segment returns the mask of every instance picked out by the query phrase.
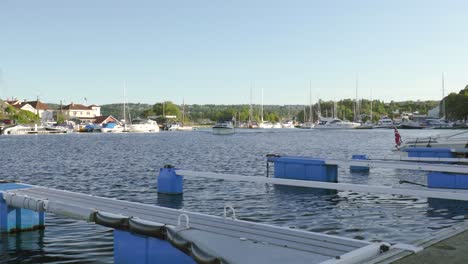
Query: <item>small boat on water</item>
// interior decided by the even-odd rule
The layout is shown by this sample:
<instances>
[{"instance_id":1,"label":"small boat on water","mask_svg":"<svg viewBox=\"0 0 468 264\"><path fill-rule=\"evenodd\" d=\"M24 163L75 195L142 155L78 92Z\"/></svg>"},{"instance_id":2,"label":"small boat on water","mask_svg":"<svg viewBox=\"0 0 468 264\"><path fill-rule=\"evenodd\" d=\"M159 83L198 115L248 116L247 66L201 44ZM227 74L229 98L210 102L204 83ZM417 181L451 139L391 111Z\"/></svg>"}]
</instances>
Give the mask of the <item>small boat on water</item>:
<instances>
[{"instance_id":1,"label":"small boat on water","mask_svg":"<svg viewBox=\"0 0 468 264\"><path fill-rule=\"evenodd\" d=\"M429 128L434 128L438 129L447 128L452 128L453 126L454 125L446 121L441 119L429 118L425 120L426 124L426 127Z\"/></svg>"},{"instance_id":2,"label":"small boat on water","mask_svg":"<svg viewBox=\"0 0 468 264\"><path fill-rule=\"evenodd\" d=\"M281 123L277 122L272 124L272 128L282 128L282 127Z\"/></svg>"},{"instance_id":3,"label":"small boat on water","mask_svg":"<svg viewBox=\"0 0 468 264\"><path fill-rule=\"evenodd\" d=\"M312 122L306 122L299 128L304 129L311 129L315 127L315 124Z\"/></svg>"},{"instance_id":4,"label":"small boat on water","mask_svg":"<svg viewBox=\"0 0 468 264\"><path fill-rule=\"evenodd\" d=\"M404 129L422 129L426 127L425 124L422 124L418 122L414 121L405 121L400 124L399 128Z\"/></svg>"},{"instance_id":5,"label":"small boat on water","mask_svg":"<svg viewBox=\"0 0 468 264\"><path fill-rule=\"evenodd\" d=\"M321 118L318 123L315 127L315 129L352 129L360 126L361 124L360 123L352 122L346 120L342 120L337 118Z\"/></svg>"},{"instance_id":6,"label":"small boat on water","mask_svg":"<svg viewBox=\"0 0 468 264\"><path fill-rule=\"evenodd\" d=\"M263 121L265 122L261 122L259 125L259 128L268 129L273 128L273 124L272 123L268 121Z\"/></svg>"},{"instance_id":7,"label":"small boat on water","mask_svg":"<svg viewBox=\"0 0 468 264\"><path fill-rule=\"evenodd\" d=\"M94 132L111 133L116 133L123 132L124 128L124 127L119 124L111 122L109 123L104 124L99 128L97 129L95 128Z\"/></svg>"},{"instance_id":8,"label":"small boat on water","mask_svg":"<svg viewBox=\"0 0 468 264\"><path fill-rule=\"evenodd\" d=\"M128 128L128 132L159 132L160 129L156 121L149 119L134 119L133 121L132 119L132 123Z\"/></svg>"},{"instance_id":9,"label":"small boat on water","mask_svg":"<svg viewBox=\"0 0 468 264\"><path fill-rule=\"evenodd\" d=\"M235 129L233 125L232 121L218 121L212 128L212 133L215 135L224 135L233 134L235 133Z\"/></svg>"},{"instance_id":10,"label":"small boat on water","mask_svg":"<svg viewBox=\"0 0 468 264\"><path fill-rule=\"evenodd\" d=\"M31 132L35 130L32 127L28 126L16 125L12 125L14 126L11 126L3 128L2 133L2 134L7 135L22 135L30 133Z\"/></svg>"},{"instance_id":11,"label":"small boat on water","mask_svg":"<svg viewBox=\"0 0 468 264\"><path fill-rule=\"evenodd\" d=\"M387 116L383 116L377 123L374 127L375 128L385 128L392 129L396 126L395 125L392 119L391 119Z\"/></svg>"},{"instance_id":12,"label":"small boat on water","mask_svg":"<svg viewBox=\"0 0 468 264\"><path fill-rule=\"evenodd\" d=\"M192 131L193 129L194 128L190 126L186 126L182 124L178 123L173 123L175 124L171 124L167 129L169 131Z\"/></svg>"},{"instance_id":13,"label":"small boat on water","mask_svg":"<svg viewBox=\"0 0 468 264\"><path fill-rule=\"evenodd\" d=\"M295 128L294 123L294 122L290 120L287 120L281 124L281 127L284 128Z\"/></svg>"}]
</instances>

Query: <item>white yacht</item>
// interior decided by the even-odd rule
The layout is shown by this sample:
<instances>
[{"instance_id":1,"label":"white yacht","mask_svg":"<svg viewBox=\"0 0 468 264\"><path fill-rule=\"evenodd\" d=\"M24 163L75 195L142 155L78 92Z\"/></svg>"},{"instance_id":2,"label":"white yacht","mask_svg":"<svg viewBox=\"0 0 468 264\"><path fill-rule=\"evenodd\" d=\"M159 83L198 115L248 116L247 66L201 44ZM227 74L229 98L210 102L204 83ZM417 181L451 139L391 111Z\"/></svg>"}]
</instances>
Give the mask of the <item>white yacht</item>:
<instances>
[{"instance_id":1,"label":"white yacht","mask_svg":"<svg viewBox=\"0 0 468 264\"><path fill-rule=\"evenodd\" d=\"M6 127L2 130L2 134L7 135L22 135L27 134L32 131L34 131L34 129L32 127L19 125L13 125L15 126Z\"/></svg>"},{"instance_id":2,"label":"white yacht","mask_svg":"<svg viewBox=\"0 0 468 264\"><path fill-rule=\"evenodd\" d=\"M381 117L377 124L373 127L376 128L394 128L395 126L395 125L392 119L391 120L388 116L384 116L382 117Z\"/></svg>"},{"instance_id":3,"label":"white yacht","mask_svg":"<svg viewBox=\"0 0 468 264\"><path fill-rule=\"evenodd\" d=\"M171 124L168 129L168 131L192 131L193 129L193 127L189 126L184 126L183 124L175 123L176 124Z\"/></svg>"},{"instance_id":4,"label":"white yacht","mask_svg":"<svg viewBox=\"0 0 468 264\"><path fill-rule=\"evenodd\" d=\"M117 133L122 132L124 131L124 127L119 123L115 122L109 122L107 123L98 124L94 123L93 122L92 127L93 127L92 132L97 133Z\"/></svg>"},{"instance_id":5,"label":"white yacht","mask_svg":"<svg viewBox=\"0 0 468 264\"><path fill-rule=\"evenodd\" d=\"M361 125L360 123L352 122L346 120L342 120L337 118L321 118L318 123L314 128L317 129L350 129L358 127Z\"/></svg>"},{"instance_id":6,"label":"white yacht","mask_svg":"<svg viewBox=\"0 0 468 264\"><path fill-rule=\"evenodd\" d=\"M159 127L156 121L149 119L137 119L133 120L131 125L129 125L128 130L128 132L159 132Z\"/></svg>"},{"instance_id":7,"label":"white yacht","mask_svg":"<svg viewBox=\"0 0 468 264\"><path fill-rule=\"evenodd\" d=\"M294 125L293 121L289 120L286 121L281 124L282 128L295 128Z\"/></svg>"},{"instance_id":8,"label":"white yacht","mask_svg":"<svg viewBox=\"0 0 468 264\"><path fill-rule=\"evenodd\" d=\"M439 148L462 149L468 149L468 131L458 132L453 134L445 135L437 135L430 137L414 138L410 138L404 141L400 148L400 149L407 148L417 147L422 148Z\"/></svg>"},{"instance_id":9,"label":"white yacht","mask_svg":"<svg viewBox=\"0 0 468 264\"><path fill-rule=\"evenodd\" d=\"M315 127L315 124L312 122L306 122L300 127L303 129L311 129Z\"/></svg>"},{"instance_id":10,"label":"white yacht","mask_svg":"<svg viewBox=\"0 0 468 264\"><path fill-rule=\"evenodd\" d=\"M212 133L215 135L224 135L233 134L235 133L235 129L232 122L230 121L218 121L212 128Z\"/></svg>"},{"instance_id":11,"label":"white yacht","mask_svg":"<svg viewBox=\"0 0 468 264\"><path fill-rule=\"evenodd\" d=\"M263 121L265 122L261 122L259 125L259 128L268 129L273 128L273 124L272 123L268 121Z\"/></svg>"},{"instance_id":12,"label":"white yacht","mask_svg":"<svg viewBox=\"0 0 468 264\"><path fill-rule=\"evenodd\" d=\"M123 132L124 128L124 127L119 124L114 123L110 122L110 123L105 124L100 128L100 132L105 133L118 133Z\"/></svg>"},{"instance_id":13,"label":"white yacht","mask_svg":"<svg viewBox=\"0 0 468 264\"><path fill-rule=\"evenodd\" d=\"M277 122L272 124L272 128L282 128L282 126L280 122Z\"/></svg>"}]
</instances>

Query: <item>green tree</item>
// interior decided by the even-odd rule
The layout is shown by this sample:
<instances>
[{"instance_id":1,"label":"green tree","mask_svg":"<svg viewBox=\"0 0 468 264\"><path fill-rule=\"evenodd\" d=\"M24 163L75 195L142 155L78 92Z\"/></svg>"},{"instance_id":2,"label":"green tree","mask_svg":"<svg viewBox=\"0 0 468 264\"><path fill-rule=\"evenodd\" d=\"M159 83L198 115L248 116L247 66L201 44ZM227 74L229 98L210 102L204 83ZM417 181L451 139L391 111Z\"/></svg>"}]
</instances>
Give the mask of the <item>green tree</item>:
<instances>
[{"instance_id":1,"label":"green tree","mask_svg":"<svg viewBox=\"0 0 468 264\"><path fill-rule=\"evenodd\" d=\"M178 106L170 101L164 101L166 102L156 103L157 104L153 105L152 110L155 115L163 116L163 115L167 116L168 115L173 115L177 116L177 118L181 119L181 112L179 106Z\"/></svg>"},{"instance_id":2,"label":"green tree","mask_svg":"<svg viewBox=\"0 0 468 264\"><path fill-rule=\"evenodd\" d=\"M16 112L11 115L10 113L10 116L19 124L29 124L38 122L40 119L36 114L25 110L20 110L18 111L14 111Z\"/></svg>"}]
</instances>

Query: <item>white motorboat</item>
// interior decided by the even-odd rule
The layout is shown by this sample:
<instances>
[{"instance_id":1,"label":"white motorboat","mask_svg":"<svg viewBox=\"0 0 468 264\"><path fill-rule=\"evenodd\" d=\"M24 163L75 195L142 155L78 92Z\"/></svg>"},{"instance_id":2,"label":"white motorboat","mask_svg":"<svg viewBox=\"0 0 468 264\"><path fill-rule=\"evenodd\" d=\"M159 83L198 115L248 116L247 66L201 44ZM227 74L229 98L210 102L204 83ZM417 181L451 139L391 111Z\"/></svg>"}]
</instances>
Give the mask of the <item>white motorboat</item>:
<instances>
[{"instance_id":1,"label":"white motorboat","mask_svg":"<svg viewBox=\"0 0 468 264\"><path fill-rule=\"evenodd\" d=\"M6 127L2 130L2 134L7 135L22 135L27 134L35 130L34 129L34 128L27 126L17 125L13 125L15 126Z\"/></svg>"},{"instance_id":2,"label":"white motorboat","mask_svg":"<svg viewBox=\"0 0 468 264\"><path fill-rule=\"evenodd\" d=\"M282 128L282 127L281 123L277 122L275 123L273 123L272 128Z\"/></svg>"},{"instance_id":3,"label":"white motorboat","mask_svg":"<svg viewBox=\"0 0 468 264\"><path fill-rule=\"evenodd\" d=\"M374 127L375 128L394 128L395 126L395 125L392 119L391 119L387 116L383 116Z\"/></svg>"},{"instance_id":4,"label":"white motorboat","mask_svg":"<svg viewBox=\"0 0 468 264\"><path fill-rule=\"evenodd\" d=\"M445 135L436 135L431 137L413 138L406 139L400 147L400 149L407 148L412 148L416 147L421 148L439 148L462 149L468 149L468 131L458 132L453 134Z\"/></svg>"},{"instance_id":5,"label":"white motorboat","mask_svg":"<svg viewBox=\"0 0 468 264\"><path fill-rule=\"evenodd\" d=\"M427 120L426 118L426 124L427 128L448 128L453 127L453 124L449 123L445 120L439 119L428 118Z\"/></svg>"},{"instance_id":6,"label":"white motorboat","mask_svg":"<svg viewBox=\"0 0 468 264\"><path fill-rule=\"evenodd\" d=\"M159 127L156 121L149 119L134 119L131 125L129 125L128 130L128 132L159 132Z\"/></svg>"},{"instance_id":7,"label":"white motorboat","mask_svg":"<svg viewBox=\"0 0 468 264\"><path fill-rule=\"evenodd\" d=\"M281 124L282 128L295 128L294 125L293 121L289 120L286 121Z\"/></svg>"},{"instance_id":8,"label":"white motorboat","mask_svg":"<svg viewBox=\"0 0 468 264\"><path fill-rule=\"evenodd\" d=\"M311 129L315 127L315 124L311 122L306 122L300 127L303 129Z\"/></svg>"},{"instance_id":9,"label":"white motorboat","mask_svg":"<svg viewBox=\"0 0 468 264\"><path fill-rule=\"evenodd\" d=\"M319 124L315 125L315 129L352 129L360 126L361 124L360 123L352 122L346 120L342 120L337 118L321 118L318 123Z\"/></svg>"},{"instance_id":10,"label":"white motorboat","mask_svg":"<svg viewBox=\"0 0 468 264\"><path fill-rule=\"evenodd\" d=\"M100 132L105 133L118 133L123 132L124 128L124 127L119 124L113 123L112 122L110 123L105 124L100 128Z\"/></svg>"},{"instance_id":11,"label":"white motorboat","mask_svg":"<svg viewBox=\"0 0 468 264\"><path fill-rule=\"evenodd\" d=\"M216 125L212 127L212 133L216 135L224 135L233 134L235 133L235 129L232 122L230 121L219 121L219 122L215 124Z\"/></svg>"},{"instance_id":12,"label":"white motorboat","mask_svg":"<svg viewBox=\"0 0 468 264\"><path fill-rule=\"evenodd\" d=\"M273 124L272 123L268 121L263 121L265 122L261 122L259 125L259 128L268 129L273 128Z\"/></svg>"},{"instance_id":13,"label":"white motorboat","mask_svg":"<svg viewBox=\"0 0 468 264\"><path fill-rule=\"evenodd\" d=\"M193 127L189 126L185 126L181 124L175 123L169 126L167 130L170 131L192 131L193 129Z\"/></svg>"}]
</instances>

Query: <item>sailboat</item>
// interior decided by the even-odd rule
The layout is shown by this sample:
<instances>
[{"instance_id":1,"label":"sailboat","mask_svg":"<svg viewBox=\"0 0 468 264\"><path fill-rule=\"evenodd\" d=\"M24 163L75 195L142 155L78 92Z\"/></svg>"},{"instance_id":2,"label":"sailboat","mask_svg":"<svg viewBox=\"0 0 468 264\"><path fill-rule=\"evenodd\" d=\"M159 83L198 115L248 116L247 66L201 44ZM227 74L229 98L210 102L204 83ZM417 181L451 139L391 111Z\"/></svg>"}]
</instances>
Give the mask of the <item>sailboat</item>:
<instances>
[{"instance_id":1,"label":"sailboat","mask_svg":"<svg viewBox=\"0 0 468 264\"><path fill-rule=\"evenodd\" d=\"M351 122L346 120L342 120L337 117L337 105L335 101L334 103L333 114L333 118L320 118L318 124L314 127L317 129L352 129L360 126L362 124L355 122Z\"/></svg>"},{"instance_id":2,"label":"sailboat","mask_svg":"<svg viewBox=\"0 0 468 264\"><path fill-rule=\"evenodd\" d=\"M304 122L304 123L301 128L306 129L311 129L315 127L313 120L312 103L312 96L311 85L311 81L309 81L309 117L307 122ZM306 116L306 112L304 107L304 117Z\"/></svg>"},{"instance_id":3,"label":"sailboat","mask_svg":"<svg viewBox=\"0 0 468 264\"><path fill-rule=\"evenodd\" d=\"M273 128L273 124L272 123L268 121L264 121L264 117L263 116L264 112L263 105L264 105L263 98L263 87L262 89L261 106L261 121L259 125L260 128L267 129Z\"/></svg>"},{"instance_id":4,"label":"sailboat","mask_svg":"<svg viewBox=\"0 0 468 264\"><path fill-rule=\"evenodd\" d=\"M186 126L185 123L185 104L183 99L182 110L182 122L179 124L175 124L170 126L168 130L185 131L192 131L193 129L193 127L191 126Z\"/></svg>"}]
</instances>

